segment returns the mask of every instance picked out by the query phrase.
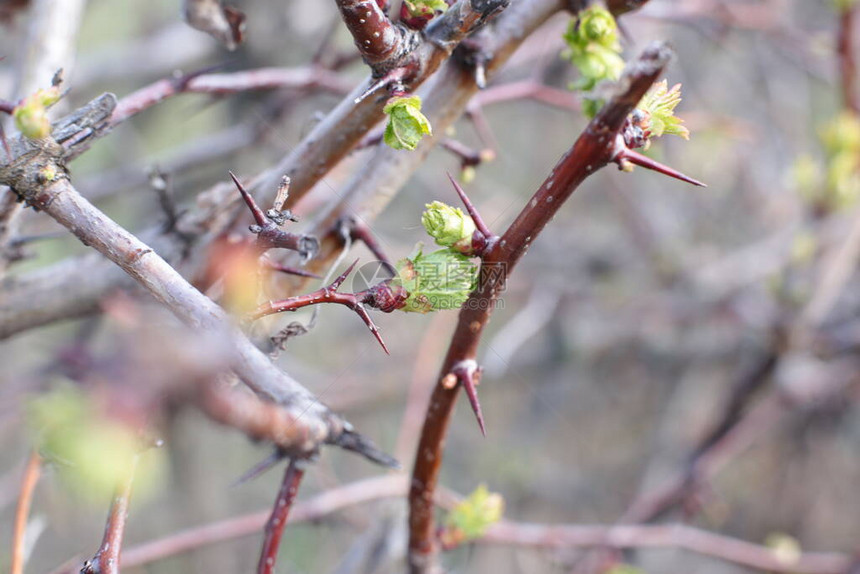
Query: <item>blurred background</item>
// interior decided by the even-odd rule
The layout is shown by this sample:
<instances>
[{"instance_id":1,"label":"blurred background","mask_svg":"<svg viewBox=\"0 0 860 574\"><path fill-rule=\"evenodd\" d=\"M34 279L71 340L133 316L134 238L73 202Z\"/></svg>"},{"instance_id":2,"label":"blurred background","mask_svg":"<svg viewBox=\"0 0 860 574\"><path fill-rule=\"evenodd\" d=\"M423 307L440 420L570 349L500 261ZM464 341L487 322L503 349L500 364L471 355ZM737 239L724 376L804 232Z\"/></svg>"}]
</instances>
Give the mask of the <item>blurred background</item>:
<instances>
[{"instance_id":1,"label":"blurred background","mask_svg":"<svg viewBox=\"0 0 860 574\"><path fill-rule=\"evenodd\" d=\"M709 185L704 190L640 169L625 174L610 166L587 180L532 247L510 280L484 339L479 359L486 369L480 391L489 437L483 438L462 400L448 440L442 484L465 495L482 483L505 498L505 517L529 523L613 523L621 519L682 521L754 542L818 551L857 552L860 530L856 485L860 483L860 418L856 353L860 344L856 264L858 169L860 130L844 112L836 47L839 8L830 0L653 0L642 10L622 17L626 58L654 40L670 40L679 55L666 74L670 84L683 83L683 101L676 111L691 131L690 141L667 137L657 141L649 154ZM232 171L249 176L277 163L341 97L336 93L276 89L219 98L187 94L164 102L120 126L72 165L75 187L132 232L163 216L146 174L151 165L170 173L176 198L185 203ZM66 109L74 109L106 90L122 96L180 69L188 72L216 65L225 72L266 66L305 67L332 28L334 51L347 56L355 51L333 3L316 0L258 0L238 2L247 17L247 42L233 53L181 22L179 1L88 1L82 17L76 63L65 75ZM285 369L410 469L424 408L456 320L456 313L374 315L392 354L386 357L358 319L344 308L325 306L310 334L292 339L278 359ZM482 141L469 119L459 121L452 136L474 149L493 147L496 158L480 164L466 189L493 230L504 230L585 125L574 96L561 93L577 74L560 56L569 15L558 15L526 42L488 89L525 80L555 88L561 105L520 98L482 107L496 142ZM270 452L233 430L218 426L191 409L179 409L164 416L162 462L151 486L132 496L127 547L186 528L270 507L282 476L280 468L236 487L233 482ZM72 348L103 360L140 342L114 312L28 331L0 343L0 540L9 541L21 473L34 441L25 405L60 378L49 367ZM404 543L405 501L398 499L365 505L286 530L279 566L281 572L364 572L349 556L385 533L395 548ZM99 545L109 498L80 496L49 466L35 493L32 517L38 534L26 572L49 572L73 557L89 556ZM425 202L458 202L445 172L459 173L460 159L438 148L371 227L391 259L399 259L427 238L419 222ZM591 572L600 561L592 551L546 551L476 543L445 555L444 564L455 572ZM259 534L127 570L157 574L249 572L258 559ZM641 550L619 557L648 573L739 573L753 570L677 550ZM299 498L384 471L353 455L329 448L307 474ZM16 65L24 58L27 10L11 11L0 30L0 96L15 100ZM28 256L7 271L10 279L87 251L66 232L26 245ZM367 151L359 151L328 175L295 209L307 219L333 198ZM20 225L24 235L54 234L59 228L45 216L28 211ZM815 322L806 319L839 268L847 273ZM367 74L359 60L337 71L349 87ZM663 505L647 506L678 479L691 478ZM856 162L834 173L833 159L846 148ZM146 323L170 323L141 302ZM144 381L159 367L141 362L137 380ZM375 259L363 246L354 248L363 263ZM9 544L0 544L0 564L8 563ZM833 129L848 131L833 145ZM289 317L306 323L311 311Z\"/></svg>"}]
</instances>

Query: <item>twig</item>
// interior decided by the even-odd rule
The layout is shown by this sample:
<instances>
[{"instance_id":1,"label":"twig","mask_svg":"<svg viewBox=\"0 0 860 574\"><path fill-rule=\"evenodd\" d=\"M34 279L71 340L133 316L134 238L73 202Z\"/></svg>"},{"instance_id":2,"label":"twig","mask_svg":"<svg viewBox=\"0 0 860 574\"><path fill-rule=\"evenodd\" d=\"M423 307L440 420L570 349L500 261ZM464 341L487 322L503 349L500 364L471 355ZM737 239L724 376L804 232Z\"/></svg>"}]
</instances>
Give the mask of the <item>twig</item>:
<instances>
[{"instance_id":1,"label":"twig","mask_svg":"<svg viewBox=\"0 0 860 574\"><path fill-rule=\"evenodd\" d=\"M0 182L13 188L32 206L43 211L120 267L182 320L193 327L215 333L222 333L234 343L232 367L238 376L260 395L293 412L304 439L293 446L293 454L306 455L314 452L324 442L349 444L357 450L368 445L368 441L354 435L347 423L332 413L306 389L272 364L269 358L253 345L249 339L231 324L224 311L187 282L176 270L139 239L118 225L82 197L67 179L62 162L63 150L54 144L30 151L26 161L16 164L14 170L0 166ZM45 173L55 174L52 181L46 181Z\"/></svg>"},{"instance_id":2,"label":"twig","mask_svg":"<svg viewBox=\"0 0 860 574\"><path fill-rule=\"evenodd\" d=\"M274 572L281 538L294 500L297 494L298 488L304 473L304 462L296 459L291 459L288 465L272 511L265 528L265 535L257 570L258 574L270 574Z\"/></svg>"},{"instance_id":3,"label":"twig","mask_svg":"<svg viewBox=\"0 0 860 574\"><path fill-rule=\"evenodd\" d=\"M35 488L40 476L42 460L37 452L33 451L28 460L22 481L15 513L15 518L13 530L10 574L23 574L26 555L26 530Z\"/></svg>"},{"instance_id":4,"label":"twig","mask_svg":"<svg viewBox=\"0 0 860 574\"><path fill-rule=\"evenodd\" d=\"M857 95L857 64L855 58L854 43L856 16L858 11L856 5L850 3L841 10L838 29L837 43L836 47L839 61L840 82L844 106L856 114L860 113L860 100Z\"/></svg>"},{"instance_id":5,"label":"twig","mask_svg":"<svg viewBox=\"0 0 860 574\"><path fill-rule=\"evenodd\" d=\"M119 574L121 550L128 514L132 486L135 469L140 455L134 455L132 459L125 478L119 486L111 504L102 541L99 549L91 560L87 560L81 568L80 574Z\"/></svg>"},{"instance_id":6,"label":"twig","mask_svg":"<svg viewBox=\"0 0 860 574\"><path fill-rule=\"evenodd\" d=\"M123 563L125 567L136 567L208 545L257 534L264 526L271 515L271 510L261 511L186 530L127 549L123 553ZM294 504L286 522L292 524L319 520L344 508L384 498L401 497L407 492L407 478L402 475L389 475L355 482L326 491L305 501Z\"/></svg>"},{"instance_id":7,"label":"twig","mask_svg":"<svg viewBox=\"0 0 860 574\"><path fill-rule=\"evenodd\" d=\"M265 90L291 88L321 88L331 92L343 94L349 91L348 86L336 75L324 69L311 67L294 69L282 68L263 68L230 73L214 74L206 74L192 73L172 78L159 80L132 93L119 100L111 119L111 124L116 125L173 96L180 94L204 94L225 95L257 90Z\"/></svg>"},{"instance_id":8,"label":"twig","mask_svg":"<svg viewBox=\"0 0 860 574\"><path fill-rule=\"evenodd\" d=\"M555 526L509 522L505 521L494 525L476 542L545 549L605 547L624 549L663 548L678 548L762 571L801 574L848 574L853 562L851 557L837 553L805 553L787 559L780 556L772 549L735 538L680 524L641 526L632 525L618 526L564 525Z\"/></svg>"}]
</instances>

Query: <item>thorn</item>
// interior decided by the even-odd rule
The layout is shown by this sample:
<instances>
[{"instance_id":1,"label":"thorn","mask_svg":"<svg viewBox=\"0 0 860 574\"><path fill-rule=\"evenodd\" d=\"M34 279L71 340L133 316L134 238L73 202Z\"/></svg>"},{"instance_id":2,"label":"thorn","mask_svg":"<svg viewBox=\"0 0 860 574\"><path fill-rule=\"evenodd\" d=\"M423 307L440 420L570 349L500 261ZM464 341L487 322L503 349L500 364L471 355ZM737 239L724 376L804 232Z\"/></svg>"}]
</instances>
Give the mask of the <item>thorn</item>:
<instances>
[{"instance_id":1,"label":"thorn","mask_svg":"<svg viewBox=\"0 0 860 574\"><path fill-rule=\"evenodd\" d=\"M450 373L454 374L461 383L468 398L472 409L475 415L482 434L486 437L486 430L485 423L477 393L476 387L480 380L483 369L476 364L474 360L470 359L458 362L452 369Z\"/></svg>"},{"instance_id":2,"label":"thorn","mask_svg":"<svg viewBox=\"0 0 860 574\"><path fill-rule=\"evenodd\" d=\"M390 352L385 343L378 328L372 320L363 304L357 302L353 308L362 319L382 347L386 354L390 355Z\"/></svg>"},{"instance_id":3,"label":"thorn","mask_svg":"<svg viewBox=\"0 0 860 574\"><path fill-rule=\"evenodd\" d=\"M345 280L355 267L360 259L356 259L347 269L327 287L335 292Z\"/></svg>"},{"instance_id":4,"label":"thorn","mask_svg":"<svg viewBox=\"0 0 860 574\"><path fill-rule=\"evenodd\" d=\"M279 450L275 450L274 452L250 469L229 486L235 487L245 483L258 477L275 466L287 456Z\"/></svg>"},{"instance_id":5,"label":"thorn","mask_svg":"<svg viewBox=\"0 0 860 574\"><path fill-rule=\"evenodd\" d=\"M257 224L262 227L265 227L268 223L267 219L264 213L259 207L251 195L247 191L232 171L228 172L243 198L243 199L250 210Z\"/></svg>"},{"instance_id":6,"label":"thorn","mask_svg":"<svg viewBox=\"0 0 860 574\"><path fill-rule=\"evenodd\" d=\"M342 234L348 234L351 239L356 240L360 240L371 252L386 268L393 276L397 276L397 270L391 261L387 256L368 225L357 216L350 216L342 220L341 224Z\"/></svg>"},{"instance_id":7,"label":"thorn","mask_svg":"<svg viewBox=\"0 0 860 574\"><path fill-rule=\"evenodd\" d=\"M658 172L673 178L701 187L707 187L707 185L684 174L660 163L636 151L626 148L613 160L623 168L623 162L628 162L641 167Z\"/></svg>"},{"instance_id":8,"label":"thorn","mask_svg":"<svg viewBox=\"0 0 860 574\"><path fill-rule=\"evenodd\" d=\"M450 180L473 220L477 229L488 239L494 236L482 219L476 208L472 203L461 186L458 183L448 171L447 174Z\"/></svg>"},{"instance_id":9,"label":"thorn","mask_svg":"<svg viewBox=\"0 0 860 574\"><path fill-rule=\"evenodd\" d=\"M406 67L399 67L391 70L374 83L364 92L353 101L356 105L378 90L393 83L402 81L406 76L408 71Z\"/></svg>"},{"instance_id":10,"label":"thorn","mask_svg":"<svg viewBox=\"0 0 860 574\"><path fill-rule=\"evenodd\" d=\"M287 274L310 278L321 279L322 277L312 272L302 269L283 265L272 261L268 259L263 259L264 264L269 270L280 272Z\"/></svg>"}]
</instances>

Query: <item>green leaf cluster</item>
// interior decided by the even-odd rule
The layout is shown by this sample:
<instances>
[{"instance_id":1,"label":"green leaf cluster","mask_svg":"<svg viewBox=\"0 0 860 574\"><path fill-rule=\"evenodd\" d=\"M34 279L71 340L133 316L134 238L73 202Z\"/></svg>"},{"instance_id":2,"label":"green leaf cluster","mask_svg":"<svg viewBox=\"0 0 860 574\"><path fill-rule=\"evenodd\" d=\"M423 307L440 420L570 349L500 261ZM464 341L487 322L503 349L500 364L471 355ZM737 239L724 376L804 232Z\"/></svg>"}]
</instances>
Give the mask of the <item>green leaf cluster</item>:
<instances>
[{"instance_id":1,"label":"green leaf cluster","mask_svg":"<svg viewBox=\"0 0 860 574\"><path fill-rule=\"evenodd\" d=\"M676 135L688 141L690 135L689 130L682 125L683 120L674 115L674 110L681 101L681 84L675 84L670 90L665 79L654 84L636 108L645 114L644 127L649 137L660 137L665 134Z\"/></svg>"},{"instance_id":2,"label":"green leaf cluster","mask_svg":"<svg viewBox=\"0 0 860 574\"><path fill-rule=\"evenodd\" d=\"M384 108L384 113L388 115L388 120L383 137L385 144L394 149L414 150L425 135L430 135L432 131L429 121L421 112L421 100L419 96L397 96L390 99Z\"/></svg>"},{"instance_id":3,"label":"green leaf cluster","mask_svg":"<svg viewBox=\"0 0 860 574\"><path fill-rule=\"evenodd\" d=\"M500 494L490 492L483 483L465 499L450 511L446 519L446 526L453 531L454 537L460 542L473 540L481 537L491 525L501 520L504 510L504 499Z\"/></svg>"},{"instance_id":4,"label":"green leaf cluster","mask_svg":"<svg viewBox=\"0 0 860 574\"><path fill-rule=\"evenodd\" d=\"M401 310L407 312L427 313L439 310L457 309L467 300L476 283L478 275L478 266L463 255L449 248L442 249L426 254L419 248L416 255L402 259L396 264L398 275L392 281L393 285L403 287L409 294Z\"/></svg>"},{"instance_id":5,"label":"green leaf cluster","mask_svg":"<svg viewBox=\"0 0 860 574\"><path fill-rule=\"evenodd\" d=\"M823 127L820 133L820 137L825 154L824 163L820 162L807 155L802 156L796 160L792 174L798 192L809 202L827 210L842 210L854 207L860 199L860 117L850 112L844 112Z\"/></svg>"},{"instance_id":6,"label":"green leaf cluster","mask_svg":"<svg viewBox=\"0 0 860 574\"><path fill-rule=\"evenodd\" d=\"M577 67L580 74L579 80L571 85L571 89L582 91L591 91L602 81L614 81L619 78L624 68L624 61L620 54L621 48L618 38L618 30L616 22L611 13L602 6L595 4L579 12L578 17L571 21L564 37L567 47L562 56L568 59ZM595 98L586 98L583 107L584 114L592 117L603 103Z\"/></svg>"}]
</instances>

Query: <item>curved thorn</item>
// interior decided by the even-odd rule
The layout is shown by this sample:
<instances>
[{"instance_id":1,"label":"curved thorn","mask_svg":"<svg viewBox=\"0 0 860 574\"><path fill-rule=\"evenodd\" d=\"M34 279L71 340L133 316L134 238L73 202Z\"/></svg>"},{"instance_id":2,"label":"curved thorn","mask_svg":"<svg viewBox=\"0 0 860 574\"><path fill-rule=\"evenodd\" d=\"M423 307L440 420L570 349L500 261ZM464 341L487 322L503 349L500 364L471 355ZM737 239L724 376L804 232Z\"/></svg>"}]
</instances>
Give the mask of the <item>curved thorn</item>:
<instances>
[{"instance_id":1,"label":"curved thorn","mask_svg":"<svg viewBox=\"0 0 860 574\"><path fill-rule=\"evenodd\" d=\"M250 210L256 222L260 227L265 226L268 222L266 217L253 198L244 187L232 171L228 172L239 191L243 199Z\"/></svg>"},{"instance_id":2,"label":"curved thorn","mask_svg":"<svg viewBox=\"0 0 860 574\"><path fill-rule=\"evenodd\" d=\"M631 149L625 149L614 159L618 163L625 160L635 165L658 172L673 178L701 187L708 187L705 183L696 180L680 172Z\"/></svg>"},{"instance_id":3,"label":"curved thorn","mask_svg":"<svg viewBox=\"0 0 860 574\"><path fill-rule=\"evenodd\" d=\"M377 327L372 320L364 306L360 303L357 303L353 308L355 311L362 319L366 325L373 334L382 347L386 354L391 355Z\"/></svg>"},{"instance_id":4,"label":"curved thorn","mask_svg":"<svg viewBox=\"0 0 860 574\"><path fill-rule=\"evenodd\" d=\"M330 284L328 288L336 291L345 280L355 267L359 260L360 259L356 259L347 269Z\"/></svg>"},{"instance_id":5,"label":"curved thorn","mask_svg":"<svg viewBox=\"0 0 860 574\"><path fill-rule=\"evenodd\" d=\"M319 275L309 271L276 263L267 259L263 260L265 266L270 270L280 272L287 274L318 279L322 279Z\"/></svg>"},{"instance_id":6,"label":"curved thorn","mask_svg":"<svg viewBox=\"0 0 860 574\"><path fill-rule=\"evenodd\" d=\"M494 236L481 217L476 208L471 202L463 189L453 177L450 172L446 172L450 180L467 210L474 222L477 229L488 239Z\"/></svg>"}]
</instances>

